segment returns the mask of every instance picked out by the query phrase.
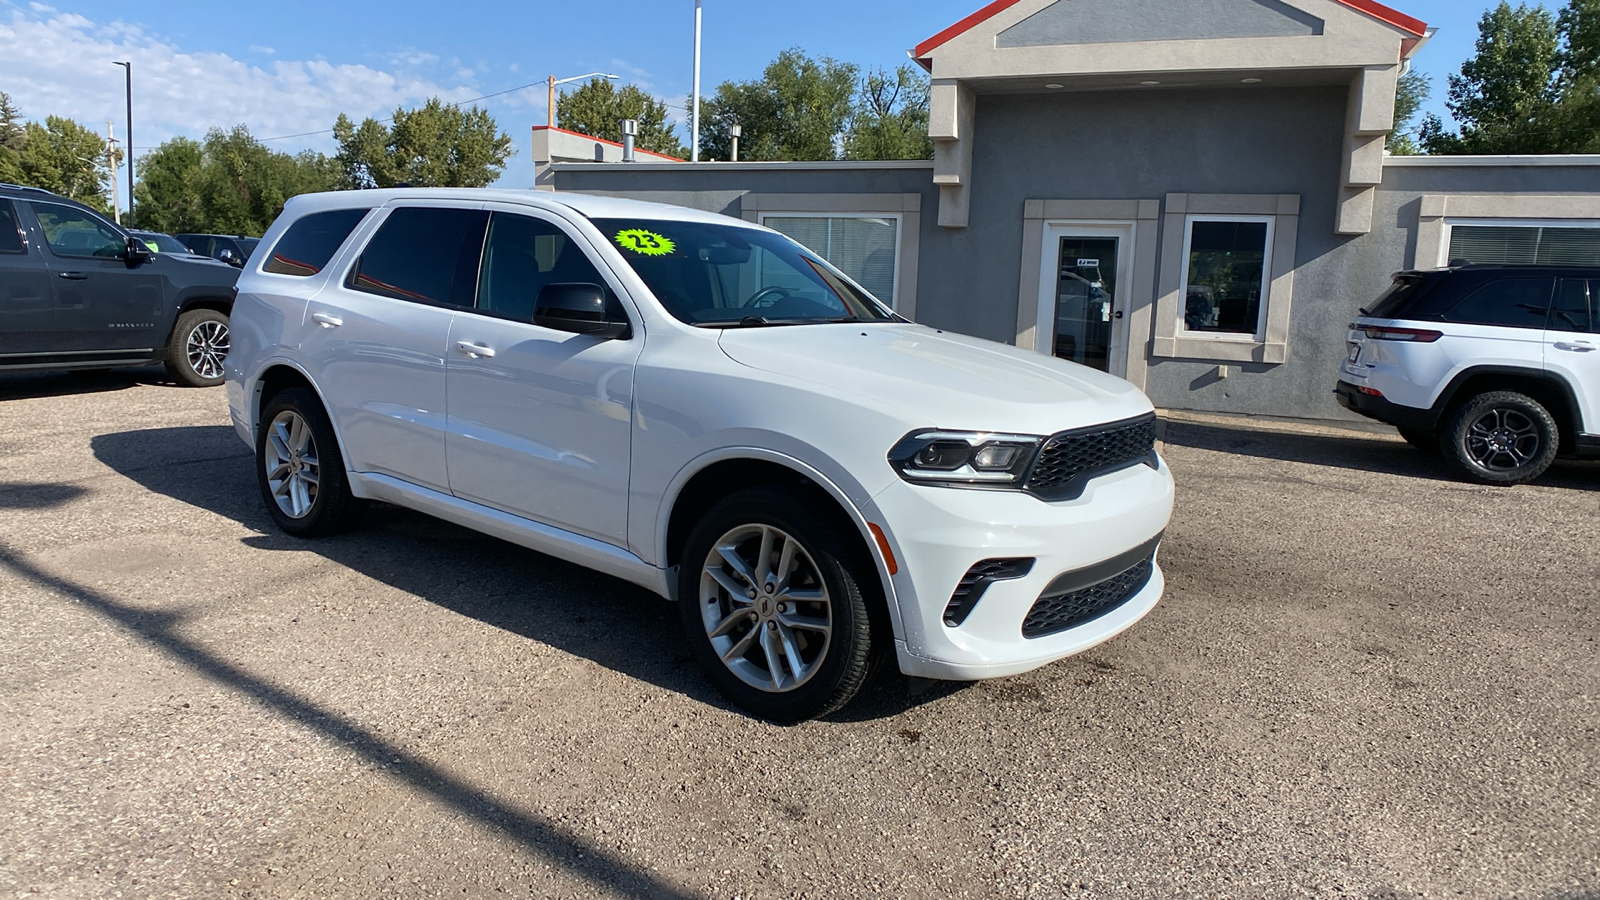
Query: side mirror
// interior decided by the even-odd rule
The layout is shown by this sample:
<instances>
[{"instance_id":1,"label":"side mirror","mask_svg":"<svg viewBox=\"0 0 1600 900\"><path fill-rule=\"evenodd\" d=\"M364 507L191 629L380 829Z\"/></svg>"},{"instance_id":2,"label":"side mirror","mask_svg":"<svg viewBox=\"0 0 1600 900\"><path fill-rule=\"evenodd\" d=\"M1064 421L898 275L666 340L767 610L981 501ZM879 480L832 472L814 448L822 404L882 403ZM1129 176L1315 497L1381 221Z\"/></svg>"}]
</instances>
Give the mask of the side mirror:
<instances>
[{"instance_id":1,"label":"side mirror","mask_svg":"<svg viewBox=\"0 0 1600 900\"><path fill-rule=\"evenodd\" d=\"M222 249L218 255L219 260L231 266L238 267L242 267L243 262L231 249Z\"/></svg>"},{"instance_id":2,"label":"side mirror","mask_svg":"<svg viewBox=\"0 0 1600 900\"><path fill-rule=\"evenodd\" d=\"M609 340L625 337L629 332L629 324L624 317L620 319L609 314L605 290L600 285L589 283L558 283L545 285L537 296L533 320L533 324L547 328Z\"/></svg>"},{"instance_id":3,"label":"side mirror","mask_svg":"<svg viewBox=\"0 0 1600 900\"><path fill-rule=\"evenodd\" d=\"M150 261L152 257L150 249L143 241L136 237L128 237L126 244L125 257L127 261L135 265L139 265Z\"/></svg>"}]
</instances>

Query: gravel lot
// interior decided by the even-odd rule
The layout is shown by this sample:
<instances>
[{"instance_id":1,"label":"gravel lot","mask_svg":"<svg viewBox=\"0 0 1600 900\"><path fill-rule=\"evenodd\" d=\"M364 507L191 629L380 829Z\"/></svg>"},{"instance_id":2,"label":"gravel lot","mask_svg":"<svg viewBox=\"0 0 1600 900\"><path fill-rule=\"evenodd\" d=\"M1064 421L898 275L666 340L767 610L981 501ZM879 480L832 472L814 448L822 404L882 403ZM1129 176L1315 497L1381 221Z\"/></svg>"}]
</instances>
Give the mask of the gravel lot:
<instances>
[{"instance_id":1,"label":"gravel lot","mask_svg":"<svg viewBox=\"0 0 1600 900\"><path fill-rule=\"evenodd\" d=\"M854 705L832 719L784 729L729 710L687 660L670 607L632 586L406 511L377 507L357 533L309 544L276 533L258 501L248 451L228 428L222 391L177 389L137 370L111 375L0 376L0 893L8 896L251 897L417 896L918 897L1600 897L1600 465L1563 463L1533 487L1487 490L1442 478L1435 463L1387 433L1185 415L1168 422L1164 452L1179 477L1179 510L1163 552L1169 594L1144 623L1108 645L1025 676L964 687L881 676Z\"/></svg>"}]
</instances>

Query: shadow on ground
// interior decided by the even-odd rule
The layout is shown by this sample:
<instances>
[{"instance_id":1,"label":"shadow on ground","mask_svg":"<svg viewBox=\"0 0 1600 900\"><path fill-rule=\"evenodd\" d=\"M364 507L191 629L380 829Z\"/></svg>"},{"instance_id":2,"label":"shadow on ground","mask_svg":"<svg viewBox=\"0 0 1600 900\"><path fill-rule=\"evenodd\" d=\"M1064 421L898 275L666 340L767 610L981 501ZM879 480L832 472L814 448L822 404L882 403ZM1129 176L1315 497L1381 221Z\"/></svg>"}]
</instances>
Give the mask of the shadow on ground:
<instances>
[{"instance_id":1,"label":"shadow on ground","mask_svg":"<svg viewBox=\"0 0 1600 900\"><path fill-rule=\"evenodd\" d=\"M162 366L125 369L64 371L0 374L0 402L19 399L44 398L124 390L143 384L171 385L175 383Z\"/></svg>"},{"instance_id":2,"label":"shadow on ground","mask_svg":"<svg viewBox=\"0 0 1600 900\"><path fill-rule=\"evenodd\" d=\"M1399 440L1376 434L1369 436L1354 432L1347 436L1267 430L1255 427L1231 427L1227 425L1173 420L1165 423L1165 442L1172 445L1277 460L1433 480L1456 481L1441 456L1419 450ZM1560 460L1533 484L1546 487L1600 492L1600 463Z\"/></svg>"},{"instance_id":3,"label":"shadow on ground","mask_svg":"<svg viewBox=\"0 0 1600 900\"><path fill-rule=\"evenodd\" d=\"M252 455L228 426L192 426L101 435L91 441L97 459L150 490L235 520L257 533L243 540L253 548L270 551L313 551L338 564L464 616L593 661L608 668L719 708L730 708L702 676L679 636L681 628L675 607L650 592L626 582L413 511L385 504L371 504L360 526L350 533L316 540L295 539L278 530L264 509L252 468ZM860 721L891 717L956 691L961 686L904 677L890 659L854 702L830 721Z\"/></svg>"}]
</instances>

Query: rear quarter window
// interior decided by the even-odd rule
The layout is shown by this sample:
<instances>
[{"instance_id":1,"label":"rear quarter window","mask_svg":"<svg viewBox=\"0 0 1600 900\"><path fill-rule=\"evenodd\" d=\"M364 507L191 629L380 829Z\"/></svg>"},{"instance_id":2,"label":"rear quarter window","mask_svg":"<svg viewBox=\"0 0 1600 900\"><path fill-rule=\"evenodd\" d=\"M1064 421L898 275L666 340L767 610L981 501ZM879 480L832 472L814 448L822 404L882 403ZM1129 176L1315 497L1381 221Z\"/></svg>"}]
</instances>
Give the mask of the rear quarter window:
<instances>
[{"instance_id":1,"label":"rear quarter window","mask_svg":"<svg viewBox=\"0 0 1600 900\"><path fill-rule=\"evenodd\" d=\"M1471 291L1450 307L1442 317L1445 321L1465 324L1542 329L1545 325L1554 287L1554 279L1550 277L1503 277L1491 280Z\"/></svg>"},{"instance_id":2,"label":"rear quarter window","mask_svg":"<svg viewBox=\"0 0 1600 900\"><path fill-rule=\"evenodd\" d=\"M263 271L275 274L304 277L319 274L370 210L364 209L335 210L310 214L293 223L274 246L271 254L262 266Z\"/></svg>"}]
</instances>

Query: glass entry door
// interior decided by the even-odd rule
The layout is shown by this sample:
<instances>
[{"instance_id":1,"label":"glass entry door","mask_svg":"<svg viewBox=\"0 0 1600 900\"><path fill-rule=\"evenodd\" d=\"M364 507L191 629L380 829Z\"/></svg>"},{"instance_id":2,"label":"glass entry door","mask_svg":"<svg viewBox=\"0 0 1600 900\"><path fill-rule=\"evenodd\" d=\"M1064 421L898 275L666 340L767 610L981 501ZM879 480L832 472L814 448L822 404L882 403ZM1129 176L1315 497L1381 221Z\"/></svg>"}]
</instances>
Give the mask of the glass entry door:
<instances>
[{"instance_id":1,"label":"glass entry door","mask_svg":"<svg viewBox=\"0 0 1600 900\"><path fill-rule=\"evenodd\" d=\"M1123 316L1115 303L1120 237L1067 234L1059 238L1056 274L1052 355L1104 371L1110 371L1115 321Z\"/></svg>"}]
</instances>

